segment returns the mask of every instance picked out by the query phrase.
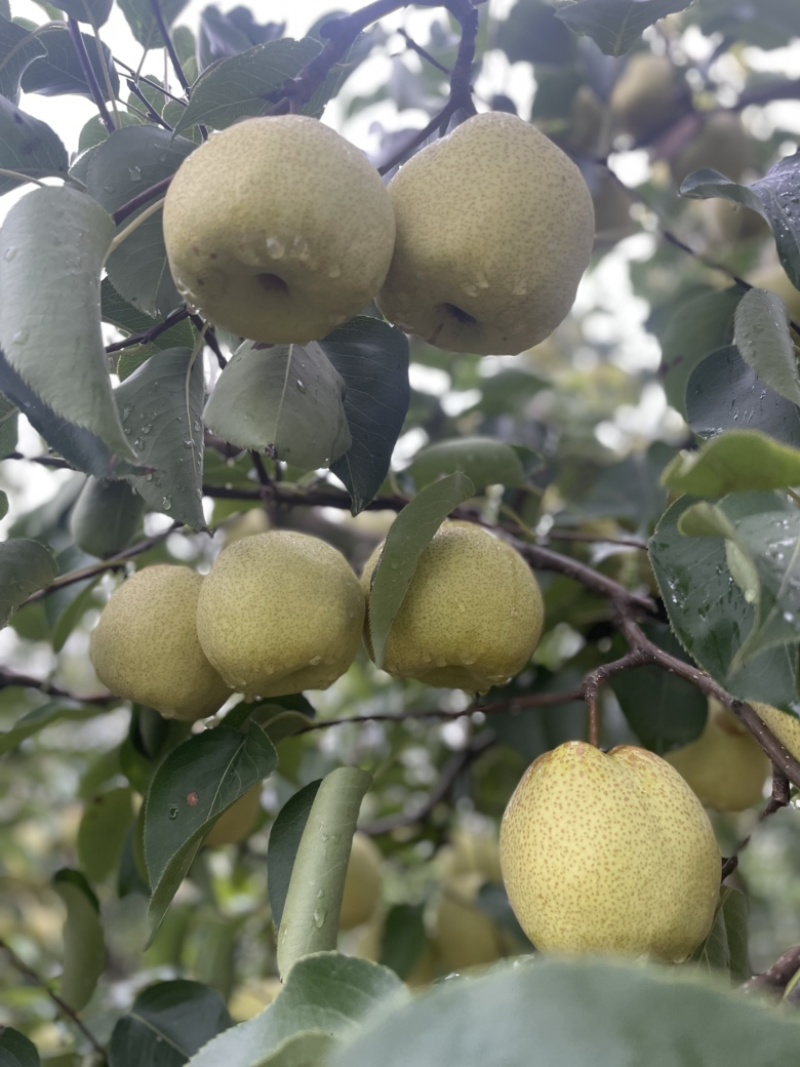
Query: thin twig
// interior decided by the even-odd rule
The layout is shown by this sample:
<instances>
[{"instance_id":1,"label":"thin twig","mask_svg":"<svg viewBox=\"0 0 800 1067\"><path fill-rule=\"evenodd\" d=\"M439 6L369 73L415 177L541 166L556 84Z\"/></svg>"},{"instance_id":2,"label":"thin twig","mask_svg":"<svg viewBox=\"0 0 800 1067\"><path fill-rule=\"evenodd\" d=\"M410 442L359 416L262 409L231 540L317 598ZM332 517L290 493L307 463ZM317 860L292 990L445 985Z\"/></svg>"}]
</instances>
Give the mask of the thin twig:
<instances>
[{"instance_id":1,"label":"thin twig","mask_svg":"<svg viewBox=\"0 0 800 1067\"><path fill-rule=\"evenodd\" d=\"M791 980L800 969L800 944L788 950L766 971L751 978L740 987L740 992L747 993L759 992L765 990L784 991Z\"/></svg>"},{"instance_id":2,"label":"thin twig","mask_svg":"<svg viewBox=\"0 0 800 1067\"><path fill-rule=\"evenodd\" d=\"M165 194L172 180L172 174L151 186L124 204L111 215L118 226L145 204L152 200Z\"/></svg>"},{"instance_id":3,"label":"thin twig","mask_svg":"<svg viewBox=\"0 0 800 1067\"><path fill-rule=\"evenodd\" d=\"M87 696L80 696L53 684L45 680L13 672L0 668L0 690L11 687L28 688L35 689L48 696L63 698L77 703L103 705L114 702L118 699L109 694L102 694Z\"/></svg>"},{"instance_id":4,"label":"thin twig","mask_svg":"<svg viewBox=\"0 0 800 1067\"><path fill-rule=\"evenodd\" d=\"M429 52L410 37L410 35L402 28L397 31L399 35L406 43L407 50L413 51L433 67L449 77L451 73L450 69L441 63Z\"/></svg>"},{"instance_id":5,"label":"thin twig","mask_svg":"<svg viewBox=\"0 0 800 1067\"><path fill-rule=\"evenodd\" d=\"M172 312L162 321L147 330L130 336L121 341L112 343L104 348L107 355L138 345L145 345L150 343L177 324L189 317L189 311L184 307Z\"/></svg>"},{"instance_id":6,"label":"thin twig","mask_svg":"<svg viewBox=\"0 0 800 1067\"><path fill-rule=\"evenodd\" d=\"M219 367L224 370L227 365L227 360L222 351L213 328L196 313L189 314L189 319L203 337L205 342L214 354L217 360Z\"/></svg>"},{"instance_id":7,"label":"thin twig","mask_svg":"<svg viewBox=\"0 0 800 1067\"><path fill-rule=\"evenodd\" d=\"M144 106L148 115L152 121L171 132L173 129L156 110L136 83L132 78L127 78L126 83L129 89L140 101Z\"/></svg>"},{"instance_id":8,"label":"thin twig","mask_svg":"<svg viewBox=\"0 0 800 1067\"><path fill-rule=\"evenodd\" d=\"M113 134L116 129L113 119L106 106L104 98L89 57L77 20L69 15L68 20L68 30L85 79L101 119L109 134ZM98 52L101 47L98 43Z\"/></svg>"},{"instance_id":9,"label":"thin twig","mask_svg":"<svg viewBox=\"0 0 800 1067\"><path fill-rule=\"evenodd\" d=\"M157 23L160 35L179 83L188 98L191 94L190 85L184 73L161 9L160 0L150 0L150 6Z\"/></svg>"}]
</instances>

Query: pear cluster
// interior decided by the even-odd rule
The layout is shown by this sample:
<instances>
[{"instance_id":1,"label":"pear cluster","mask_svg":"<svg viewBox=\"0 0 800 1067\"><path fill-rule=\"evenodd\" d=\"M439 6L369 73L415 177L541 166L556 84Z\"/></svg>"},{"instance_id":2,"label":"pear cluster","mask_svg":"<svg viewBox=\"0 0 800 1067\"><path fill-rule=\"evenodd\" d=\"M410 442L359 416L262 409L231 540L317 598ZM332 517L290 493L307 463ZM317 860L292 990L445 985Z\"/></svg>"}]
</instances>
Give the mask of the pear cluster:
<instances>
[{"instance_id":1,"label":"pear cluster","mask_svg":"<svg viewBox=\"0 0 800 1067\"><path fill-rule=\"evenodd\" d=\"M405 163L387 187L363 154L338 134L311 117L287 115L247 119L213 135L180 165L163 204L163 229L169 264L177 287L188 303L216 325L251 340L270 343L304 343L322 338L375 300L387 319L436 346L456 352L515 354L545 339L570 311L580 278L588 265L594 238L594 217L591 196L578 168L550 139L519 117L494 111L473 117Z\"/></svg>"}]
</instances>

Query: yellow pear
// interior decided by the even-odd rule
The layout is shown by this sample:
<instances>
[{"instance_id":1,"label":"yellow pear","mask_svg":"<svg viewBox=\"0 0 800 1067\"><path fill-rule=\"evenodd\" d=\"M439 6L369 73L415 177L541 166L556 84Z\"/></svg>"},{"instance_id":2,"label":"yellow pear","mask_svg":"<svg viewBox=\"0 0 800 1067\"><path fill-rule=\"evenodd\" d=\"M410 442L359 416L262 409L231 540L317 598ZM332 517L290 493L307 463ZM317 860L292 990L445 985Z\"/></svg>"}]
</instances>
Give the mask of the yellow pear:
<instances>
[{"instance_id":1,"label":"yellow pear","mask_svg":"<svg viewBox=\"0 0 800 1067\"><path fill-rule=\"evenodd\" d=\"M238 844L247 838L253 830L261 809L260 800L262 787L256 786L244 794L226 811L217 819L204 839L203 844L210 847L217 847L229 844Z\"/></svg>"},{"instance_id":2,"label":"yellow pear","mask_svg":"<svg viewBox=\"0 0 800 1067\"><path fill-rule=\"evenodd\" d=\"M669 59L649 52L641 52L631 56L613 88L609 101L615 126L632 137L637 143L650 141L689 110L690 96L688 87Z\"/></svg>"},{"instance_id":3,"label":"yellow pear","mask_svg":"<svg viewBox=\"0 0 800 1067\"><path fill-rule=\"evenodd\" d=\"M348 930L369 921L374 914L380 901L383 881L383 858L381 852L369 836L357 830L353 837L351 853L346 875L339 924L341 930Z\"/></svg>"},{"instance_id":4,"label":"yellow pear","mask_svg":"<svg viewBox=\"0 0 800 1067\"><path fill-rule=\"evenodd\" d=\"M259 979L251 979L245 982L232 993L228 1007L234 1022L242 1022L256 1016L275 1000L282 990L283 986L279 978L274 977Z\"/></svg>"},{"instance_id":5,"label":"yellow pear","mask_svg":"<svg viewBox=\"0 0 800 1067\"><path fill-rule=\"evenodd\" d=\"M686 147L670 160L670 169L675 184L680 185L686 176L696 170L712 167L734 181L738 181L751 159L750 141L738 114L725 111L719 111L710 114L705 118L696 135Z\"/></svg>"},{"instance_id":6,"label":"yellow pear","mask_svg":"<svg viewBox=\"0 0 800 1067\"><path fill-rule=\"evenodd\" d=\"M90 657L98 677L114 695L152 707L167 717L195 721L215 713L230 695L230 689L206 658L198 640L195 621L198 598L205 579L188 567L164 564L144 568L122 584L110 598L90 639Z\"/></svg>"},{"instance_id":7,"label":"yellow pear","mask_svg":"<svg viewBox=\"0 0 800 1067\"><path fill-rule=\"evenodd\" d=\"M783 746L796 760L800 760L800 720L793 716L767 704L750 701L752 706L767 727Z\"/></svg>"},{"instance_id":8,"label":"yellow pear","mask_svg":"<svg viewBox=\"0 0 800 1067\"><path fill-rule=\"evenodd\" d=\"M352 568L338 551L316 537L285 530L276 530L239 539L222 551L203 583L197 606L197 633L204 653L230 687L243 692L248 698L276 696L329 687L351 664L358 650L365 609L364 598Z\"/></svg>"},{"instance_id":9,"label":"yellow pear","mask_svg":"<svg viewBox=\"0 0 800 1067\"><path fill-rule=\"evenodd\" d=\"M584 742L571 741L539 757L526 771L510 800L502 820L500 842L503 877L512 908L527 935L540 950L579 953L614 953L679 962L689 957L710 932L718 900L721 871L720 854L709 819L699 800L678 772L656 754L631 746L619 746L607 754Z\"/></svg>"},{"instance_id":10,"label":"yellow pear","mask_svg":"<svg viewBox=\"0 0 800 1067\"><path fill-rule=\"evenodd\" d=\"M369 303L383 282L392 256L395 228L390 199L380 177L361 151L316 119L292 114L246 119L213 135L181 164L167 192L163 213L163 228L170 268L181 295L214 324L255 341L278 343L305 342L322 338Z\"/></svg>"},{"instance_id":11,"label":"yellow pear","mask_svg":"<svg viewBox=\"0 0 800 1067\"><path fill-rule=\"evenodd\" d=\"M480 874L484 881L500 883L502 879L498 842L495 835L477 831L460 826L452 832L449 843L437 852L436 860L444 880L468 874Z\"/></svg>"},{"instance_id":12,"label":"yellow pear","mask_svg":"<svg viewBox=\"0 0 800 1067\"><path fill-rule=\"evenodd\" d=\"M268 532L272 527L269 517L263 508L256 507L234 517L217 529L223 548L244 537Z\"/></svg>"},{"instance_id":13,"label":"yellow pear","mask_svg":"<svg viewBox=\"0 0 800 1067\"><path fill-rule=\"evenodd\" d=\"M759 803L763 797L764 785L770 771L770 764L759 745L744 725L730 712L713 699L709 703L709 713L704 731L699 738L687 745L666 755L666 760L680 772L705 806L721 811L738 812Z\"/></svg>"},{"instance_id":14,"label":"yellow pear","mask_svg":"<svg viewBox=\"0 0 800 1067\"><path fill-rule=\"evenodd\" d=\"M393 621L385 651L383 669L398 677L417 679L429 685L458 688L481 693L514 677L526 666L540 639L545 614L538 583L518 551L485 529L469 522L452 521L443 523L423 553L402 604ZM361 581L365 593L369 593L372 576L382 553L381 544L367 561ZM364 631L367 650L372 655L368 624Z\"/></svg>"},{"instance_id":15,"label":"yellow pear","mask_svg":"<svg viewBox=\"0 0 800 1067\"><path fill-rule=\"evenodd\" d=\"M423 149L399 170L389 186L397 223L395 251L386 281L377 298L379 307L389 320L440 348L457 352L516 354L540 342L558 326L572 307L579 279L589 264L594 234L592 199L578 168L552 141L523 119L507 113L493 112L472 117L444 138Z\"/></svg>"},{"instance_id":16,"label":"yellow pear","mask_svg":"<svg viewBox=\"0 0 800 1067\"><path fill-rule=\"evenodd\" d=\"M490 964L508 954L508 939L489 915L478 907L476 902L481 887L485 880L479 872L455 875L443 883L434 922L434 938L436 946L449 972Z\"/></svg>"}]
</instances>

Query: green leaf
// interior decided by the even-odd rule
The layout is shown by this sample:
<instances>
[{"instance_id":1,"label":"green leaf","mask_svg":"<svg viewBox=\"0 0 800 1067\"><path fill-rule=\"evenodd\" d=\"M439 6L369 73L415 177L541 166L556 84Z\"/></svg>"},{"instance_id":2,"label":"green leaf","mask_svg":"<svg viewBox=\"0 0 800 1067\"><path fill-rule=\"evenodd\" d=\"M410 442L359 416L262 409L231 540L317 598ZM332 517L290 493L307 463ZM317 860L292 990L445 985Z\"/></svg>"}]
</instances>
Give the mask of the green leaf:
<instances>
[{"instance_id":1,"label":"green leaf","mask_svg":"<svg viewBox=\"0 0 800 1067\"><path fill-rule=\"evenodd\" d=\"M134 818L133 803L133 791L129 788L117 788L96 796L88 803L80 823L77 836L77 853L79 862L94 883L105 881L119 867L126 838Z\"/></svg>"},{"instance_id":2,"label":"green leaf","mask_svg":"<svg viewBox=\"0 0 800 1067\"><path fill-rule=\"evenodd\" d=\"M88 191L111 214L148 188L173 175L183 161L197 147L194 143L152 124L125 127L118 130L90 154L85 179ZM182 304L183 300L176 288L168 267L160 212L156 212L127 238L109 257L106 266L110 282L124 299L148 315L163 316ZM127 226L151 205L147 203L120 225Z\"/></svg>"},{"instance_id":3,"label":"green leaf","mask_svg":"<svg viewBox=\"0 0 800 1067\"><path fill-rule=\"evenodd\" d=\"M443 1064L482 1067L491 1062L508 1067L531 1067L531 1063L620 1067L621 1063L661 1067L771 1067L784 1061L793 1062L800 1051L800 1026L794 1018L724 990L701 983L691 970L583 959L560 959L556 957L498 969L477 979L443 983L399 1010L383 1012L361 1029L330 1060L329 1067L439 1067Z\"/></svg>"},{"instance_id":4,"label":"green leaf","mask_svg":"<svg viewBox=\"0 0 800 1067\"><path fill-rule=\"evenodd\" d=\"M280 974L284 982L298 960L313 953L335 948L346 873L361 802L372 780L369 774L354 767L339 767L325 777L317 790L297 851L278 933L277 960Z\"/></svg>"},{"instance_id":5,"label":"green leaf","mask_svg":"<svg viewBox=\"0 0 800 1067\"><path fill-rule=\"evenodd\" d=\"M270 832L267 855L267 881L270 905L274 926L280 928L286 897L297 852L312 806L322 780L320 779L310 783L293 795L284 805L275 820Z\"/></svg>"},{"instance_id":6,"label":"green leaf","mask_svg":"<svg viewBox=\"0 0 800 1067\"><path fill-rule=\"evenodd\" d=\"M686 415L686 388L693 369L713 351L732 342L735 310L743 294L737 286L719 292L705 292L679 303L671 315L662 344L662 369L664 386L668 402L682 414Z\"/></svg>"},{"instance_id":7,"label":"green leaf","mask_svg":"<svg viewBox=\"0 0 800 1067\"><path fill-rule=\"evenodd\" d=\"M27 599L30 595L47 586L55 579L57 572L56 564L51 554L38 542L24 539L14 539L0 544L0 627L7 625L11 616Z\"/></svg>"},{"instance_id":8,"label":"green leaf","mask_svg":"<svg viewBox=\"0 0 800 1067\"><path fill-rule=\"evenodd\" d=\"M151 0L118 0L120 8L135 38L145 49L160 48L164 43ZM166 26L169 28L186 5L189 0L159 0L158 4Z\"/></svg>"},{"instance_id":9,"label":"green leaf","mask_svg":"<svg viewBox=\"0 0 800 1067\"><path fill-rule=\"evenodd\" d=\"M52 591L44 600L44 609L54 651L60 651L70 634L92 602L92 591L102 575L97 575L81 581L77 581ZM74 546L69 546L56 557L59 577L95 563L95 559Z\"/></svg>"},{"instance_id":10,"label":"green leaf","mask_svg":"<svg viewBox=\"0 0 800 1067\"><path fill-rule=\"evenodd\" d=\"M395 904L387 912L383 926L380 951L380 963L394 971L399 977L405 979L411 974L423 955L427 941L423 907L408 904Z\"/></svg>"},{"instance_id":11,"label":"green leaf","mask_svg":"<svg viewBox=\"0 0 800 1067\"><path fill-rule=\"evenodd\" d=\"M794 404L800 404L800 378L788 324L786 307L780 297L766 290L754 289L745 294L736 309L734 340L742 357L771 389Z\"/></svg>"},{"instance_id":12,"label":"green leaf","mask_svg":"<svg viewBox=\"0 0 800 1067\"><path fill-rule=\"evenodd\" d=\"M6 458L11 452L15 451L18 437L18 409L5 397L0 395L0 459Z\"/></svg>"},{"instance_id":13,"label":"green leaf","mask_svg":"<svg viewBox=\"0 0 800 1067\"><path fill-rule=\"evenodd\" d=\"M466 437L436 442L417 453L407 471L417 487L421 488L433 482L443 475L460 471L470 479L478 491L490 485L499 484L508 487L518 487L525 484L525 475L519 455L508 445L489 437Z\"/></svg>"},{"instance_id":14,"label":"green leaf","mask_svg":"<svg viewBox=\"0 0 800 1067\"><path fill-rule=\"evenodd\" d=\"M193 981L175 980L152 985L139 993L128 1015L117 1021L112 1034L109 1052L109 1067L181 1067L201 1046L232 1025L232 1021L222 998L218 992Z\"/></svg>"},{"instance_id":15,"label":"green leaf","mask_svg":"<svg viewBox=\"0 0 800 1067\"><path fill-rule=\"evenodd\" d=\"M762 491L785 488L800 484L800 451L780 444L758 431L741 430L727 432L705 443L697 453L681 452L667 468L662 477L662 484L670 489L695 496L716 499L733 492Z\"/></svg>"},{"instance_id":16,"label":"green leaf","mask_svg":"<svg viewBox=\"0 0 800 1067\"><path fill-rule=\"evenodd\" d=\"M106 713L106 708L98 706L86 706L64 700L59 700L47 703L30 711L19 718L9 730L0 733L0 755L13 750L27 738L33 736L53 723L65 721L83 721Z\"/></svg>"},{"instance_id":17,"label":"green leaf","mask_svg":"<svg viewBox=\"0 0 800 1067\"><path fill-rule=\"evenodd\" d=\"M111 323L127 336L144 333L158 325L159 320L154 318L135 308L118 293L108 278L104 278L101 287L101 312L103 321ZM145 346L137 346L124 350L119 360L136 355L144 349L149 357L154 351L172 348L194 348L197 336L190 322L184 319L162 333ZM123 379L129 375L127 374L119 374Z\"/></svg>"},{"instance_id":18,"label":"green leaf","mask_svg":"<svg viewBox=\"0 0 800 1067\"><path fill-rule=\"evenodd\" d=\"M6 12L0 12L0 93L7 103L18 104L21 77L26 68L38 57L46 54L46 50L33 33L18 24L11 21Z\"/></svg>"},{"instance_id":19,"label":"green leaf","mask_svg":"<svg viewBox=\"0 0 800 1067\"><path fill-rule=\"evenodd\" d=\"M202 408L204 393L202 357L188 349L178 348L157 353L116 388L115 395L125 432L141 456L142 465L152 469L143 475L133 474L126 477L149 507L197 530L206 528L202 507L203 443Z\"/></svg>"},{"instance_id":20,"label":"green leaf","mask_svg":"<svg viewBox=\"0 0 800 1067\"><path fill-rule=\"evenodd\" d=\"M87 80L69 29L55 26L38 32L38 39L46 48L46 56L34 60L22 74L21 87L23 91L48 96L74 94L93 99L93 92ZM104 45L100 48L94 35L81 33L81 38L103 100L111 99L107 84L106 73L111 86L111 93L115 96L119 93L119 79L110 49Z\"/></svg>"},{"instance_id":21,"label":"green leaf","mask_svg":"<svg viewBox=\"0 0 800 1067\"><path fill-rule=\"evenodd\" d=\"M628 52L639 39L645 29L670 14L682 11L691 5L692 0L577 0L571 3L562 3L556 14L570 29L577 33L590 36L606 55L620 56Z\"/></svg>"},{"instance_id":22,"label":"green leaf","mask_svg":"<svg viewBox=\"0 0 800 1067\"><path fill-rule=\"evenodd\" d=\"M327 336L320 344L345 383L344 409L352 440L349 449L331 465L331 471L341 479L350 494L352 514L357 514L366 507L378 492L388 473L393 450L402 429L409 403L408 365L409 361L409 343L402 331L380 320L361 316L351 320Z\"/></svg>"},{"instance_id":23,"label":"green leaf","mask_svg":"<svg viewBox=\"0 0 800 1067\"><path fill-rule=\"evenodd\" d=\"M379 563L373 573L369 604L369 632L376 664L381 667L386 645L393 621L402 604L412 580L421 555L448 514L461 503L475 495L475 487L466 475L456 472L423 489L397 516L388 534Z\"/></svg>"},{"instance_id":24,"label":"green leaf","mask_svg":"<svg viewBox=\"0 0 800 1067\"><path fill-rule=\"evenodd\" d=\"M0 1027L0 1064L4 1067L40 1067L41 1063L37 1049L31 1041L20 1032L9 1027Z\"/></svg>"},{"instance_id":25,"label":"green leaf","mask_svg":"<svg viewBox=\"0 0 800 1067\"><path fill-rule=\"evenodd\" d=\"M63 869L54 874L53 887L66 906L67 914L63 932L64 946L64 957L60 988L60 995L74 1011L80 1011L88 1004L99 978L105 969L106 961L105 943L98 902L85 877L78 871Z\"/></svg>"},{"instance_id":26,"label":"green leaf","mask_svg":"<svg viewBox=\"0 0 800 1067\"><path fill-rule=\"evenodd\" d=\"M241 448L267 450L303 471L327 466L350 448L351 438L343 403L344 382L318 343L268 346L246 341L237 351L220 377L206 406L204 416L206 425L224 440Z\"/></svg>"},{"instance_id":27,"label":"green leaf","mask_svg":"<svg viewBox=\"0 0 800 1067\"><path fill-rule=\"evenodd\" d=\"M70 532L77 547L94 558L105 558L116 555L128 546L139 528L144 510L144 501L126 482L119 480L99 479L89 476L72 510L70 517Z\"/></svg>"},{"instance_id":28,"label":"green leaf","mask_svg":"<svg viewBox=\"0 0 800 1067\"><path fill-rule=\"evenodd\" d=\"M0 345L11 368L56 414L100 437L122 457L136 459L122 431L105 362L100 319L100 271L113 234L113 220L94 199L65 186L39 188L27 194L11 208L0 230ZM42 297L47 293L47 314L42 314Z\"/></svg>"},{"instance_id":29,"label":"green leaf","mask_svg":"<svg viewBox=\"0 0 800 1067\"><path fill-rule=\"evenodd\" d=\"M350 958L331 952L323 952L297 960L276 1000L262 1013L212 1041L191 1060L187 1067L257 1067L295 1064L295 1059L271 1059L294 1039L313 1033L341 1039L359 1031L362 1020L389 1000L404 1005L411 997L393 973L387 969L362 959ZM310 1062L315 1067L319 1060L313 1057ZM300 1060L299 1067L310 1061Z\"/></svg>"},{"instance_id":30,"label":"green leaf","mask_svg":"<svg viewBox=\"0 0 800 1067\"><path fill-rule=\"evenodd\" d=\"M94 27L102 26L108 20L113 4L113 0L56 0L53 5L78 21L88 23Z\"/></svg>"},{"instance_id":31,"label":"green leaf","mask_svg":"<svg viewBox=\"0 0 800 1067\"><path fill-rule=\"evenodd\" d=\"M159 766L152 780L145 803L144 844L145 858L152 888L150 907L151 937L155 934L177 889L190 867L205 834L216 819L243 795L271 774L278 762L274 747L257 726L244 733L222 726L191 738L172 751Z\"/></svg>"},{"instance_id":32,"label":"green leaf","mask_svg":"<svg viewBox=\"0 0 800 1067\"><path fill-rule=\"evenodd\" d=\"M66 177L68 162L66 148L56 133L45 123L21 111L10 101L0 96L0 167L17 172L32 179L39 179L50 176ZM0 196L24 183L24 180L0 174Z\"/></svg>"}]
</instances>

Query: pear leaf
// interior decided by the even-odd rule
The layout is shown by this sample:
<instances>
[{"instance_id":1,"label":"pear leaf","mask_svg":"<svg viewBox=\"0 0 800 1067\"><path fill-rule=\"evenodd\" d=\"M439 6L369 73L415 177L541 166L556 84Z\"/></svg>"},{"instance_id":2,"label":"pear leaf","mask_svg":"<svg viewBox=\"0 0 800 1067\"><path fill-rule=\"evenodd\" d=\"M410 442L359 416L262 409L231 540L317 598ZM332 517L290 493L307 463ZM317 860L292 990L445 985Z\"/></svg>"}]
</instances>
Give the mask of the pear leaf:
<instances>
[{"instance_id":1,"label":"pear leaf","mask_svg":"<svg viewBox=\"0 0 800 1067\"><path fill-rule=\"evenodd\" d=\"M17 104L19 100L20 79L27 66L38 57L46 54L46 50L39 40L37 35L2 15L0 19L0 91L5 103ZM66 151L63 159L66 167Z\"/></svg>"},{"instance_id":2,"label":"pear leaf","mask_svg":"<svg viewBox=\"0 0 800 1067\"><path fill-rule=\"evenodd\" d=\"M117 1021L112 1034L109 1053L109 1067L130 1067L134 1064L156 1067L180 1067L204 1044L231 1026L232 1021L222 997L217 991L197 982L178 979L155 984L139 992L128 1014Z\"/></svg>"},{"instance_id":3,"label":"pear leaf","mask_svg":"<svg viewBox=\"0 0 800 1067\"><path fill-rule=\"evenodd\" d=\"M163 46L164 42L158 20L154 12L152 0L118 0L119 6L137 42L147 50ZM165 26L169 28L186 5L189 0L158 0L158 6Z\"/></svg>"},{"instance_id":4,"label":"pear leaf","mask_svg":"<svg viewBox=\"0 0 800 1067\"><path fill-rule=\"evenodd\" d=\"M796 405L800 404L800 380L791 337L788 326L786 308L780 297L766 290L754 289L745 294L736 310L734 340L742 357L755 371L760 379L778 394Z\"/></svg>"},{"instance_id":5,"label":"pear leaf","mask_svg":"<svg viewBox=\"0 0 800 1067\"><path fill-rule=\"evenodd\" d=\"M23 539L12 539L0 545L0 626L5 626L15 611L35 592L50 585L57 575L56 564L51 554L36 541Z\"/></svg>"},{"instance_id":6,"label":"pear leaf","mask_svg":"<svg viewBox=\"0 0 800 1067\"><path fill-rule=\"evenodd\" d=\"M66 177L68 162L66 148L56 133L46 123L23 112L8 100L0 96L0 168L17 172L31 179L39 179L49 176ZM24 178L16 178L4 173L0 178L0 196L24 183Z\"/></svg>"},{"instance_id":7,"label":"pear leaf","mask_svg":"<svg viewBox=\"0 0 800 1067\"><path fill-rule=\"evenodd\" d=\"M85 878L79 871L63 869L54 874L53 887L66 905L67 915L63 931L64 947L64 959L60 995L74 1011L81 1011L90 999L100 976L105 969L106 961L105 943L98 900Z\"/></svg>"},{"instance_id":8,"label":"pear leaf","mask_svg":"<svg viewBox=\"0 0 800 1067\"><path fill-rule=\"evenodd\" d=\"M303 787L286 802L277 816L270 832L267 857L268 892L273 921L276 928L280 927L284 907L296 855L313 803L322 781L318 779Z\"/></svg>"},{"instance_id":9,"label":"pear leaf","mask_svg":"<svg viewBox=\"0 0 800 1067\"><path fill-rule=\"evenodd\" d=\"M437 442L420 450L407 470L417 487L421 488L445 474L461 471L471 480L478 491L490 485L499 484L508 487L518 487L525 484L525 473L520 458L511 446L487 437L465 437Z\"/></svg>"},{"instance_id":10,"label":"pear leaf","mask_svg":"<svg viewBox=\"0 0 800 1067\"><path fill-rule=\"evenodd\" d=\"M5 1025L0 1030L0 1062L9 1067L41 1067L41 1061L35 1045L22 1033Z\"/></svg>"},{"instance_id":11,"label":"pear leaf","mask_svg":"<svg viewBox=\"0 0 800 1067\"><path fill-rule=\"evenodd\" d=\"M577 0L572 3L562 5L555 13L573 32L589 36L606 55L621 56L628 52L641 36L643 31L667 15L685 10L693 0Z\"/></svg>"},{"instance_id":12,"label":"pear leaf","mask_svg":"<svg viewBox=\"0 0 800 1067\"><path fill-rule=\"evenodd\" d=\"M672 490L710 499L720 498L730 493L777 489L781 489L800 484L800 450L783 445L757 431L727 431L705 443L697 453L679 453L662 474L662 484Z\"/></svg>"}]
</instances>

